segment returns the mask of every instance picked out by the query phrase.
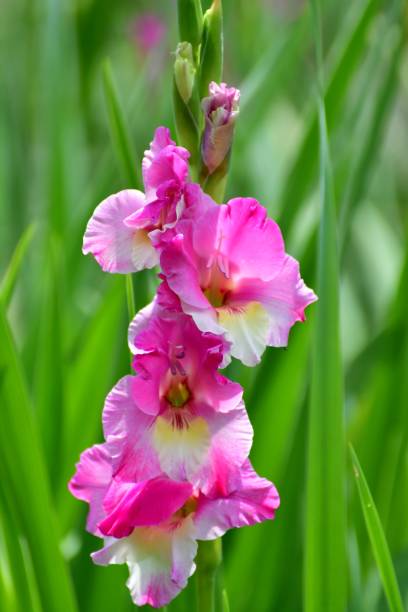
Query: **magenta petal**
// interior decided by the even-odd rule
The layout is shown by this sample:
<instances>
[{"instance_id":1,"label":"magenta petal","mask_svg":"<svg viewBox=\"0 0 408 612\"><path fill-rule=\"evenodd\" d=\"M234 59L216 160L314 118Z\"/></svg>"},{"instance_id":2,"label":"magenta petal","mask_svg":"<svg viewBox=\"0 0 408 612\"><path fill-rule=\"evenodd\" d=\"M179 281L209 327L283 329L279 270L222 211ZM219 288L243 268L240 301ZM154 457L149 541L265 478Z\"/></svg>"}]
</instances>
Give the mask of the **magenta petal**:
<instances>
[{"instance_id":1,"label":"magenta petal","mask_svg":"<svg viewBox=\"0 0 408 612\"><path fill-rule=\"evenodd\" d=\"M103 504L103 500L112 478L112 470L110 458L106 445L98 444L88 449L81 454L80 461L77 465L77 469L75 474L70 481L68 487L71 493L78 499L88 502L90 506L89 513L87 519L87 530L96 535L100 535L97 525L104 516Z\"/></svg>"},{"instance_id":2,"label":"magenta petal","mask_svg":"<svg viewBox=\"0 0 408 612\"><path fill-rule=\"evenodd\" d=\"M113 538L106 538L104 548L92 554L92 558L95 563L101 565L127 563L130 575L127 584L134 603L139 606L150 605L154 607L161 607L166 605L186 586L188 578L195 570L194 560L197 550L197 543L194 538L194 528L191 518L189 517L176 525L168 527L149 527L135 528L130 536L117 540Z\"/></svg>"},{"instance_id":3,"label":"magenta petal","mask_svg":"<svg viewBox=\"0 0 408 612\"><path fill-rule=\"evenodd\" d=\"M118 538L128 536L135 527L157 525L167 520L178 510L183 506L192 493L192 486L188 483L176 482L164 477L159 477L136 484L126 489L123 495L114 508L98 526L101 532L106 535ZM109 493L105 501L105 508L110 504Z\"/></svg>"},{"instance_id":4,"label":"magenta petal","mask_svg":"<svg viewBox=\"0 0 408 612\"><path fill-rule=\"evenodd\" d=\"M132 386L138 382L137 377L127 376L122 378L107 396L103 412L103 424L107 447L111 456L113 474L123 480L132 482L155 477L161 473L160 465L150 442L150 430L155 420L155 416L140 410L132 395ZM156 404L158 404L158 398L154 397Z\"/></svg>"},{"instance_id":5,"label":"magenta petal","mask_svg":"<svg viewBox=\"0 0 408 612\"><path fill-rule=\"evenodd\" d=\"M196 528L197 538L205 540L220 537L229 529L254 524L269 519L273 519L280 502L278 492L272 483L265 479L258 476L254 471L249 461L246 461L241 470L241 484L237 489L227 495L215 489L208 497L201 497L197 511L194 517Z\"/></svg>"},{"instance_id":6,"label":"magenta petal","mask_svg":"<svg viewBox=\"0 0 408 612\"><path fill-rule=\"evenodd\" d=\"M209 427L211 443L207 458L198 472L194 484L207 495L216 485L224 490L229 490L236 485L240 477L240 468L248 456L251 448L253 436L253 430L244 405L242 401L237 408L226 413L216 412L204 405L198 406L195 413L207 422Z\"/></svg>"},{"instance_id":7,"label":"magenta petal","mask_svg":"<svg viewBox=\"0 0 408 612\"><path fill-rule=\"evenodd\" d=\"M194 386L194 396L197 401L208 403L218 412L228 412L239 407L242 399L243 391L242 387L237 383L228 379L217 372L203 369L197 373ZM220 367L223 363L219 358L216 367Z\"/></svg>"},{"instance_id":8,"label":"magenta petal","mask_svg":"<svg viewBox=\"0 0 408 612\"><path fill-rule=\"evenodd\" d=\"M163 251L160 258L160 264L169 286L172 291L180 297L186 312L186 305L191 308L207 310L211 307L208 301L205 297L200 286L197 265L193 260L192 262L184 247L184 236L179 233Z\"/></svg>"},{"instance_id":9,"label":"magenta petal","mask_svg":"<svg viewBox=\"0 0 408 612\"><path fill-rule=\"evenodd\" d=\"M115 273L129 273L152 267L157 264L157 255L145 230L130 228L124 223L125 219L144 206L144 196L141 192L134 190L124 190L105 199L96 209L88 224L84 237L83 246L83 254L91 253L95 258L104 271Z\"/></svg>"},{"instance_id":10,"label":"magenta petal","mask_svg":"<svg viewBox=\"0 0 408 612\"><path fill-rule=\"evenodd\" d=\"M223 234L222 251L229 260L231 268L242 278L259 278L265 280L272 278L280 268L285 254L283 239L278 225L271 219L267 217L267 211L253 198L236 198L229 201L227 205L222 208L222 230Z\"/></svg>"},{"instance_id":11,"label":"magenta petal","mask_svg":"<svg viewBox=\"0 0 408 612\"><path fill-rule=\"evenodd\" d=\"M160 126L156 131L149 150L145 151L142 167L144 183L147 197L149 201L155 199L157 188L166 181L176 180L181 186L185 183L188 177L188 159L190 155L188 151L182 147L178 147L171 139L169 129Z\"/></svg>"},{"instance_id":12,"label":"magenta petal","mask_svg":"<svg viewBox=\"0 0 408 612\"><path fill-rule=\"evenodd\" d=\"M245 279L234 294L234 300L237 304L255 302L262 304L270 316L270 327L268 345L280 347L287 345L289 332L294 323L305 320L304 310L307 306L317 300L317 296L305 284L300 275L298 262L293 258L286 255L278 272L272 280L265 282L255 279Z\"/></svg>"},{"instance_id":13,"label":"magenta petal","mask_svg":"<svg viewBox=\"0 0 408 612\"><path fill-rule=\"evenodd\" d=\"M156 297L154 300L138 312L133 319L130 324L128 330L128 342L129 348L132 353L136 353L136 348L134 342L135 337L145 329L154 313L156 306Z\"/></svg>"}]
</instances>

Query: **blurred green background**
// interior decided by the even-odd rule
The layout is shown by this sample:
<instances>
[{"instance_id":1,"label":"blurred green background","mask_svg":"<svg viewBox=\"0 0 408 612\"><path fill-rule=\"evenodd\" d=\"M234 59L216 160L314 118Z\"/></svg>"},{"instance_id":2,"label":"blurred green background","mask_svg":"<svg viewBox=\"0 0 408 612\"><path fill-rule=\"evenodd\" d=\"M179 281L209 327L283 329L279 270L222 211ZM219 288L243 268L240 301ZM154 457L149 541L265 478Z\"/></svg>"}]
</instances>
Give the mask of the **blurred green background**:
<instances>
[{"instance_id":1,"label":"blurred green background","mask_svg":"<svg viewBox=\"0 0 408 612\"><path fill-rule=\"evenodd\" d=\"M90 563L89 554L100 542L84 532L86 506L70 497L66 484L82 449L101 440L101 412L105 394L128 369L126 334L128 320L124 278L103 273L92 258L81 255L82 235L91 212L105 196L128 186L111 141L101 65L109 57L124 114L137 167L157 125L170 126L174 137L171 92L173 52L178 41L176 2L168 0L2 0L0 24L0 300L13 335L2 317L0 345L0 512L0 608L6 612L124 611L133 609L125 584L125 567L98 568ZM401 0L355 0L351 3L322 1L327 115L338 217L341 333L347 436L357 450L384 527L404 600L408 603L408 305L408 104L407 7ZM241 89L241 112L237 126L227 196L250 195L258 199L282 226L288 252L300 260L306 284L316 288L316 230L319 212L319 141L316 108L314 42L310 8L300 0L224 0L225 81ZM260 474L273 480L281 494L281 507L274 522L230 532L224 539L224 565L221 578L228 589L231 612L301 611L304 556L306 459L312 313L307 324L294 327L287 350L268 349L258 368L246 369L234 362L228 374L242 383L255 434L251 459ZM348 609L353 612L375 612L387 609L356 491L351 462L346 463L347 508ZM138 308L151 300L155 285L154 273L140 273L134 280ZM173 612L194 610L194 581L168 609ZM148 13L161 22L153 47L143 39L143 22Z\"/></svg>"}]
</instances>

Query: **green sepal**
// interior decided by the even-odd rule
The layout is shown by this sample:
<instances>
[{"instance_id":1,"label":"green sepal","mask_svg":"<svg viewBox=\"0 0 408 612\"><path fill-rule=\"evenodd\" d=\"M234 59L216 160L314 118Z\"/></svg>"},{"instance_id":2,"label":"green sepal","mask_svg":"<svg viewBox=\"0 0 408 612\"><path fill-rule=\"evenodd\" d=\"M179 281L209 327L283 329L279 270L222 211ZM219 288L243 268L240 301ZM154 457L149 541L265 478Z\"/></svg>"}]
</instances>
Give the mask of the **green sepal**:
<instances>
[{"instance_id":1,"label":"green sepal","mask_svg":"<svg viewBox=\"0 0 408 612\"><path fill-rule=\"evenodd\" d=\"M208 175L208 171L204 164L201 164L200 175L200 183L204 191L213 198L214 201L218 203L223 203L227 181L231 150L224 159L224 160L212 174Z\"/></svg>"},{"instance_id":2,"label":"green sepal","mask_svg":"<svg viewBox=\"0 0 408 612\"><path fill-rule=\"evenodd\" d=\"M201 3L201 0L178 0L178 17L180 40L190 42L196 52L201 42L203 24L203 15Z\"/></svg>"},{"instance_id":3,"label":"green sepal","mask_svg":"<svg viewBox=\"0 0 408 612\"><path fill-rule=\"evenodd\" d=\"M188 103L184 102L181 96L177 84L173 78L173 102L175 122L178 143L190 152L190 158L189 162L190 168L191 179L196 181L198 170L200 145L201 123L202 123L200 109L197 87L194 87L191 97Z\"/></svg>"},{"instance_id":4,"label":"green sepal","mask_svg":"<svg viewBox=\"0 0 408 612\"><path fill-rule=\"evenodd\" d=\"M200 65L199 90L201 98L208 96L208 87L210 82L213 81L220 84L222 78L223 60L223 28L222 5L221 0L214 0L211 6L206 12L204 16L200 56Z\"/></svg>"}]
</instances>

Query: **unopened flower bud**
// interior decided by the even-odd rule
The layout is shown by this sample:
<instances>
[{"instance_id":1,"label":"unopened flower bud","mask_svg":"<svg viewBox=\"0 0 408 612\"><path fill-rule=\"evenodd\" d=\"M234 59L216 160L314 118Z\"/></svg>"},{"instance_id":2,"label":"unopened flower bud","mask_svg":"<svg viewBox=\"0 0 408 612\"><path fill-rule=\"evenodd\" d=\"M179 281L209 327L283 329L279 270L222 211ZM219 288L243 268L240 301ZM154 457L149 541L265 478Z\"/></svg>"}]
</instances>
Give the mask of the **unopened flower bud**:
<instances>
[{"instance_id":1,"label":"unopened flower bud","mask_svg":"<svg viewBox=\"0 0 408 612\"><path fill-rule=\"evenodd\" d=\"M236 119L239 113L239 100L240 94L239 90L232 87L228 87L225 83L218 84L211 82L209 86L209 96L203 99L202 106L205 118L205 128L202 143L202 159L208 171L208 174L212 174L222 163L229 153L232 144L233 134Z\"/></svg>"},{"instance_id":2,"label":"unopened flower bud","mask_svg":"<svg viewBox=\"0 0 408 612\"><path fill-rule=\"evenodd\" d=\"M176 51L176 58L174 66L174 75L176 86L181 97L185 104L188 103L192 95L194 85L196 70L194 61L192 45L188 42L182 42L178 44Z\"/></svg>"}]
</instances>

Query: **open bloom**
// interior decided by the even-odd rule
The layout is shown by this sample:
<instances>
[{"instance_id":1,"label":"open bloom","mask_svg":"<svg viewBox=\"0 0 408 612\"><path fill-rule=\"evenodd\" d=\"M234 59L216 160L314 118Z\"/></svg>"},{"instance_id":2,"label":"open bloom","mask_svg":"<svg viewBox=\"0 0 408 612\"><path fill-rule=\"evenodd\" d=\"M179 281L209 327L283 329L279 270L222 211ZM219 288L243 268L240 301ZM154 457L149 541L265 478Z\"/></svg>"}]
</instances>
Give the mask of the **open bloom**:
<instances>
[{"instance_id":1,"label":"open bloom","mask_svg":"<svg viewBox=\"0 0 408 612\"><path fill-rule=\"evenodd\" d=\"M185 587L188 579L195 569L194 559L197 551L197 540L210 540L221 536L230 528L243 526L274 518L275 512L279 505L279 496L272 483L256 475L248 461L241 468L239 480L234 488L226 491L216 482L207 495L189 483L171 480L162 475L152 479L134 483L113 479L109 457L100 452L98 469L99 479L89 479L88 470L81 465L88 458L83 454L70 487L73 494L89 502L91 515L101 517L93 533L105 535L105 547L92 555L93 561L100 565L128 563L130 574L127 584L134 602L138 605L149 604L156 607L164 606ZM106 483L101 495L101 481Z\"/></svg>"},{"instance_id":2,"label":"open bloom","mask_svg":"<svg viewBox=\"0 0 408 612\"><path fill-rule=\"evenodd\" d=\"M203 161L208 170L209 174L213 173L216 169L223 161L230 151L236 119L239 113L239 102L240 94L239 90L232 87L228 87L225 83L218 84L212 81L209 86L209 96L203 99L202 104L205 120L205 127L202 144L202 155Z\"/></svg>"},{"instance_id":3,"label":"open bloom","mask_svg":"<svg viewBox=\"0 0 408 612\"><path fill-rule=\"evenodd\" d=\"M225 205L211 207L195 221L181 221L177 227L178 233L163 246L160 259L161 268L171 290L179 297L183 311L191 316L201 331L224 335L231 344L231 354L249 366L257 364L265 346L286 346L290 329L296 321L303 321L305 307L317 299L313 291L307 288L300 276L298 262L285 252L283 239L278 225L271 219L267 218L267 212L256 200L248 198L235 198Z\"/></svg>"},{"instance_id":4,"label":"open bloom","mask_svg":"<svg viewBox=\"0 0 408 612\"><path fill-rule=\"evenodd\" d=\"M224 359L225 343L221 337L200 332L190 317L181 314L167 320L155 315L143 323L144 329L140 332L141 324L137 324L138 334L130 340L135 354L134 367L139 375L123 377L107 397L103 414L104 432L112 459L114 475L126 480L136 481L154 477L162 473L181 481L186 480L207 493L216 481L228 488L236 480L241 466L248 456L252 441L253 432L242 399L242 387L218 373L217 369Z\"/></svg>"},{"instance_id":5,"label":"open bloom","mask_svg":"<svg viewBox=\"0 0 408 612\"><path fill-rule=\"evenodd\" d=\"M84 237L83 254L91 253L105 272L128 273L154 267L158 262L158 257L151 241L151 232L164 230L175 225L184 210L185 204L183 194L188 178L188 150L175 145L167 128L160 127L156 131L149 150L145 154L142 165L145 193L131 189L121 191L106 198L96 209L89 222Z\"/></svg>"}]
</instances>

